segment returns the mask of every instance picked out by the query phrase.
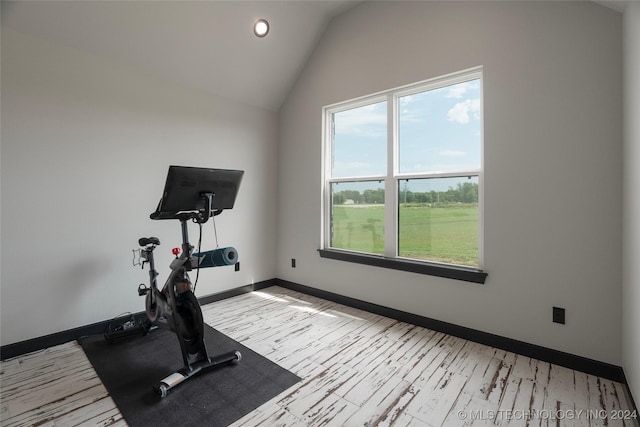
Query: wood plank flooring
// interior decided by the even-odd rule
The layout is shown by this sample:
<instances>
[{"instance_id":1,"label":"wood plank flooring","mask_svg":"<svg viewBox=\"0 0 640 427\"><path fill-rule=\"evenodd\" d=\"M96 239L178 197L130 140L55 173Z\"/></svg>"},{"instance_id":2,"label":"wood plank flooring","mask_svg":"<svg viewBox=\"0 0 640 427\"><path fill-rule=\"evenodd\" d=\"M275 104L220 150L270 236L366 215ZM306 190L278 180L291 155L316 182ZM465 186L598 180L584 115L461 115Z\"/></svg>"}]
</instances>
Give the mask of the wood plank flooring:
<instances>
[{"instance_id":1,"label":"wood plank flooring","mask_svg":"<svg viewBox=\"0 0 640 427\"><path fill-rule=\"evenodd\" d=\"M278 287L269 288L203 306L205 322L301 377L302 381L236 422L233 426L495 426L637 426L622 384L458 338ZM127 426L77 342L71 342L2 362L0 374L1 426Z\"/></svg>"}]
</instances>

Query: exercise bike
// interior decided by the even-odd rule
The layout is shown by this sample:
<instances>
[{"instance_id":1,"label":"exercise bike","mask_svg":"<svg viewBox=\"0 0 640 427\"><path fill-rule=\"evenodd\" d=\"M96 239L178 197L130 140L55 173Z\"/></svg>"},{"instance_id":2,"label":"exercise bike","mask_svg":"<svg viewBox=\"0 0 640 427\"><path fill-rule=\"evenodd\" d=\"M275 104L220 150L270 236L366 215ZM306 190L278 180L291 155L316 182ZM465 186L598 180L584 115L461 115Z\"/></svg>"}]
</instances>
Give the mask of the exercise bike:
<instances>
[{"instance_id":1,"label":"exercise bike","mask_svg":"<svg viewBox=\"0 0 640 427\"><path fill-rule=\"evenodd\" d=\"M209 356L204 339L204 325L201 308L193 292L193 286L187 273L194 269L227 265L234 265L237 261L237 252L232 247L194 254L194 247L189 243L188 228L189 221L202 225L212 217L221 214L223 210L232 208L243 175L243 171L170 166L163 195L155 211L149 217L154 220L176 219L180 221L182 237L182 246L172 251L175 256L170 265L170 274L161 290L157 285L158 273L155 268L154 249L161 244L157 237L144 237L139 239L139 256L143 269L146 262L149 266L149 286L139 285L138 294L145 297L146 319L136 328L104 334L107 341L115 341L141 333L145 335L156 326L167 327L177 335L184 364L183 368L169 375L153 386L154 392L163 398L176 386L204 370L240 362L242 355L237 350L214 356Z\"/></svg>"}]
</instances>

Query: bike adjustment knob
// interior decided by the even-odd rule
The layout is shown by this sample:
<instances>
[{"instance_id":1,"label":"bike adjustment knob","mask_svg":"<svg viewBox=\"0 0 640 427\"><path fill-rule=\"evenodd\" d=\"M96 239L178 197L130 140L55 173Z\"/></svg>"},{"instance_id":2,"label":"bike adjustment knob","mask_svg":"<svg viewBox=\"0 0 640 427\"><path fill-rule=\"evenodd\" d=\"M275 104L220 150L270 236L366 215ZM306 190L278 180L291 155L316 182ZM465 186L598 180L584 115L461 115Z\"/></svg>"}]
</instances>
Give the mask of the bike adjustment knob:
<instances>
[{"instance_id":1,"label":"bike adjustment knob","mask_svg":"<svg viewBox=\"0 0 640 427\"><path fill-rule=\"evenodd\" d=\"M176 257L180 254L181 250L180 248L176 247L172 249L172 252Z\"/></svg>"}]
</instances>

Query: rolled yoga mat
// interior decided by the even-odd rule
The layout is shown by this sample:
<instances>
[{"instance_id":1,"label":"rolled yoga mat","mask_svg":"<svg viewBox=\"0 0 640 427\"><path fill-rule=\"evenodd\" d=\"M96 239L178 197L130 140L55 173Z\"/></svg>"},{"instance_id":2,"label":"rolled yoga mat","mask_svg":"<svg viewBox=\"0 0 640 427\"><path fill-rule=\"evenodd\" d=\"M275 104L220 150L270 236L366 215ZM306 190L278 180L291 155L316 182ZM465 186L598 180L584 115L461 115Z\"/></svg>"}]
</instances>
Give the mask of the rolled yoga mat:
<instances>
[{"instance_id":1,"label":"rolled yoga mat","mask_svg":"<svg viewBox=\"0 0 640 427\"><path fill-rule=\"evenodd\" d=\"M225 248L219 248L214 250L203 252L193 254L193 259L192 266L195 268L203 268L233 265L239 262L237 250L233 247L227 247Z\"/></svg>"}]
</instances>

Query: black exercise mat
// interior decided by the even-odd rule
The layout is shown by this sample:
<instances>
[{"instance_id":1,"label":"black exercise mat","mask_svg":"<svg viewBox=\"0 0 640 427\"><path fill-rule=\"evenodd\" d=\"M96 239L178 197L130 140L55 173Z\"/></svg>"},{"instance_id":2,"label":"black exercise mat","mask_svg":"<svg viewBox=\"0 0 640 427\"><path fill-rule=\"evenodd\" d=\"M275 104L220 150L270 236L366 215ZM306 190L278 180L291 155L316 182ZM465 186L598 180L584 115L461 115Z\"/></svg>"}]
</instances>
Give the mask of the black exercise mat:
<instances>
[{"instance_id":1,"label":"black exercise mat","mask_svg":"<svg viewBox=\"0 0 640 427\"><path fill-rule=\"evenodd\" d=\"M205 324L205 340L210 357L238 349L242 355L240 363L226 365L202 372L170 390L168 396L162 399L153 392L153 386L172 373L182 368L183 364L179 344L175 334L167 330L156 330L145 336L135 337L118 343L108 344L102 335L91 336L79 340L88 358L127 422L131 426L227 426L298 382L300 378L288 371Z\"/></svg>"}]
</instances>

